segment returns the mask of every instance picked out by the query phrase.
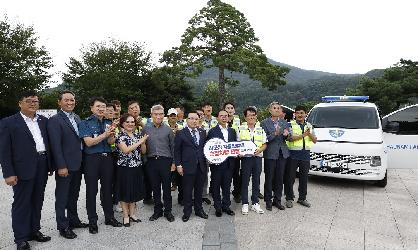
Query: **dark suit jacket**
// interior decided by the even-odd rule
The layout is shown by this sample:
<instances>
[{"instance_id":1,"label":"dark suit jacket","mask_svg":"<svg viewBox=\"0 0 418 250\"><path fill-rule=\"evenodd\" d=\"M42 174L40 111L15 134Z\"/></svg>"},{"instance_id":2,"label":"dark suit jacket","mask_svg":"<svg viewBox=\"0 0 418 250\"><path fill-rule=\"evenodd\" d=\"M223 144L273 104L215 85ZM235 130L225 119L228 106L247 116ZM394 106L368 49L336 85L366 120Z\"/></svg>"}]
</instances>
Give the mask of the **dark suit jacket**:
<instances>
[{"instance_id":1,"label":"dark suit jacket","mask_svg":"<svg viewBox=\"0 0 418 250\"><path fill-rule=\"evenodd\" d=\"M186 126L184 129L177 131L175 138L174 147L174 157L175 165L177 166L181 165L183 168L184 174L189 175L196 174L198 164L202 173L207 173L207 167L205 159L203 150L206 139L206 132L202 129L198 128L199 135L200 137L198 146L195 144L191 133Z\"/></svg>"},{"instance_id":2,"label":"dark suit jacket","mask_svg":"<svg viewBox=\"0 0 418 250\"><path fill-rule=\"evenodd\" d=\"M262 121L261 124L262 128L265 130L267 138L267 147L263 153L263 157L266 159L271 159L278 160L280 155L280 149L284 158L288 158L290 154L286 142L285 144L285 139L282 134L285 128L289 130L289 125L287 121L283 119L278 120L281 130L280 135L276 136L275 134L275 130L274 123L270 117Z\"/></svg>"},{"instance_id":3,"label":"dark suit jacket","mask_svg":"<svg viewBox=\"0 0 418 250\"><path fill-rule=\"evenodd\" d=\"M54 170L59 169L66 168L70 171L78 171L80 168L82 159L81 140L77 134L74 128L66 114L62 110L55 115L50 118L48 122L48 132L52 155L53 162L53 166ZM78 125L81 121L79 117L75 114L75 120Z\"/></svg>"},{"instance_id":4,"label":"dark suit jacket","mask_svg":"<svg viewBox=\"0 0 418 250\"><path fill-rule=\"evenodd\" d=\"M34 139L20 112L17 113L17 114L4 118L0 124L0 146L1 144L0 162L2 169L4 178L17 175L18 179L26 180L34 178L36 173L36 165L38 156ZM37 120L44 142L47 153L49 169L50 169L49 159L50 157L49 144L47 130L47 118L40 115Z\"/></svg>"},{"instance_id":5,"label":"dark suit jacket","mask_svg":"<svg viewBox=\"0 0 418 250\"><path fill-rule=\"evenodd\" d=\"M224 137L218 124L217 126L213 128L208 131L207 140L209 140L213 138L218 138L222 139L226 141ZM236 158L232 158L230 157L222 163L220 164L211 164L211 166L217 166L217 165L221 166L225 166L234 167L236 160ZM236 132L233 128L229 127L228 128L228 142L230 142L237 141L237 137Z\"/></svg>"}]
</instances>

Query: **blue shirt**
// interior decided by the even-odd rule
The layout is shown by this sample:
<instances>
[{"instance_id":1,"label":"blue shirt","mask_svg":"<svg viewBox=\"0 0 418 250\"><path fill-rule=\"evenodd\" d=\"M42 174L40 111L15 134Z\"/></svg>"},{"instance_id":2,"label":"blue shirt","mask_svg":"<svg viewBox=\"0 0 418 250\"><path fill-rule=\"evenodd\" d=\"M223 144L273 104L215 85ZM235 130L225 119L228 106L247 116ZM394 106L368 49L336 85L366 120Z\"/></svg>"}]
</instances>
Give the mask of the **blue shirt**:
<instances>
[{"instance_id":1,"label":"blue shirt","mask_svg":"<svg viewBox=\"0 0 418 250\"><path fill-rule=\"evenodd\" d=\"M306 150L305 147L305 146L303 143L303 149L301 150L288 150L290 151L290 155L291 159L296 160L306 161L310 161L310 150ZM303 132L304 130L305 123L303 124L298 124ZM302 142L304 143L304 141Z\"/></svg>"},{"instance_id":2,"label":"blue shirt","mask_svg":"<svg viewBox=\"0 0 418 250\"><path fill-rule=\"evenodd\" d=\"M109 120L104 119L101 121L95 116L93 115L80 122L79 127L79 134L80 138L89 137L95 138L96 137L103 133L105 130L106 124L110 126L112 122ZM111 151L111 147L108 143L106 139L95 145L89 147L87 146L84 147L84 151L86 154L105 153L110 153Z\"/></svg>"}]
</instances>

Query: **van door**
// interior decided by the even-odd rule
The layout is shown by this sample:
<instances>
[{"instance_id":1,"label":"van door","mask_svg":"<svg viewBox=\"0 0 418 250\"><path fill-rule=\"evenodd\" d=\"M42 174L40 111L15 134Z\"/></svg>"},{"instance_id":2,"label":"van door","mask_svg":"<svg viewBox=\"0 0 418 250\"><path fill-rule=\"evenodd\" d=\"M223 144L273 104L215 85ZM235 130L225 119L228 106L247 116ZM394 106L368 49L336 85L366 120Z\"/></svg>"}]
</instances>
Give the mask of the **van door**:
<instances>
[{"instance_id":1,"label":"van door","mask_svg":"<svg viewBox=\"0 0 418 250\"><path fill-rule=\"evenodd\" d=\"M418 105L413 105L394 112L386 116L382 120L383 134L388 154L388 168L413 168L418 169Z\"/></svg>"}]
</instances>

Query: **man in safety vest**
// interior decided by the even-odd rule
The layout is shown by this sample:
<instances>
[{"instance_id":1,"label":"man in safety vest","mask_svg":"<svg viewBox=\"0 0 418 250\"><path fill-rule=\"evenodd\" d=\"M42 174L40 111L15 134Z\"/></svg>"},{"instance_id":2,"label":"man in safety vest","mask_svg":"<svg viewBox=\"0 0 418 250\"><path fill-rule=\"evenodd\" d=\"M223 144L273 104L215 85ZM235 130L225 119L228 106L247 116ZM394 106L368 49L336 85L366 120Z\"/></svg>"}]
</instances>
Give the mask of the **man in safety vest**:
<instances>
[{"instance_id":1,"label":"man in safety vest","mask_svg":"<svg viewBox=\"0 0 418 250\"><path fill-rule=\"evenodd\" d=\"M209 103L205 103L202 107L203 113L204 111L203 124L202 122L203 129L208 132L210 129L215 127L218 125L218 121L216 117L212 116L212 105Z\"/></svg>"},{"instance_id":2,"label":"man in safety vest","mask_svg":"<svg viewBox=\"0 0 418 250\"><path fill-rule=\"evenodd\" d=\"M256 125L257 119L257 111L253 107L249 107L244 110L244 116L247 123L244 125L239 126L237 140L240 141L252 141L256 144L257 148L253 155L241 157L241 172L242 182L241 187L242 209L242 214L247 215L249 210L248 199L248 188L250 177L252 178L252 194L251 198L252 202L251 210L252 210L259 214L263 214L264 213L259 204L260 182L260 177L262 169L262 152L267 148L267 137L263 127Z\"/></svg>"},{"instance_id":3,"label":"man in safety vest","mask_svg":"<svg viewBox=\"0 0 418 250\"><path fill-rule=\"evenodd\" d=\"M310 150L313 144L316 143L317 139L313 131L313 128L311 124L305 121L307 111L304 106L297 106L295 109L295 120L291 120L291 128L287 143L290 153L290 163L286 172L285 190L286 200L286 207L290 208L293 207L294 194L293 189L293 185L295 181L296 170L299 168L299 185L298 189L299 195L297 203L310 208L311 204L306 200L308 175L310 164Z\"/></svg>"}]
</instances>

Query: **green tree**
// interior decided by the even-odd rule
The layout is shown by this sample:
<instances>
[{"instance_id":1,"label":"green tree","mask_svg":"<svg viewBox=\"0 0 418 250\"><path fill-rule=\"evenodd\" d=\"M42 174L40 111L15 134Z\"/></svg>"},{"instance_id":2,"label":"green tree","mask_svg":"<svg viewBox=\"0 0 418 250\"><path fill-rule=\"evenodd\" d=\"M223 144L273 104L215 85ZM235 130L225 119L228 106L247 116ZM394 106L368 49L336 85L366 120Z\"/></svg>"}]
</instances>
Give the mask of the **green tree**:
<instances>
[{"instance_id":1,"label":"green tree","mask_svg":"<svg viewBox=\"0 0 418 250\"><path fill-rule=\"evenodd\" d=\"M12 25L5 16L4 20L0 20L0 108L0 115L5 116L17 110L18 94L25 90L42 90L46 86L51 75L46 71L53 66L52 60L44 46L38 45L38 38L32 26L25 26L19 23Z\"/></svg>"},{"instance_id":2,"label":"green tree","mask_svg":"<svg viewBox=\"0 0 418 250\"><path fill-rule=\"evenodd\" d=\"M219 111L221 107L218 106L219 94L220 94L219 89L219 84L216 82L211 81L213 82L210 82L206 85L202 94L198 99L197 97L197 103L200 108L203 104L208 103L212 104L213 110L213 114L217 114ZM225 90L225 100L228 101L235 102L233 96L230 94L228 90Z\"/></svg>"},{"instance_id":3,"label":"green tree","mask_svg":"<svg viewBox=\"0 0 418 250\"><path fill-rule=\"evenodd\" d=\"M182 36L181 45L165 52L161 61L172 67L187 71L188 76L197 76L201 74L205 68L210 68L214 67L218 68L219 100L217 100L219 108L225 102L226 85L236 86L239 82L231 77L225 75L226 71L248 74L251 79L260 81L262 86L274 91L278 86L286 84L283 78L289 70L286 68L270 64L267 59L260 46L257 45L258 39L244 15L232 6L219 0L209 0L206 7L204 7L197 14L190 19L189 26Z\"/></svg>"},{"instance_id":4,"label":"green tree","mask_svg":"<svg viewBox=\"0 0 418 250\"><path fill-rule=\"evenodd\" d=\"M376 103L380 110L382 115L387 114L397 109L402 105L411 103L418 98L418 62L413 62L415 61L401 59L397 64L390 68L386 69L382 77L369 78L365 77L360 79L360 82L357 88L348 90L347 94L352 95L368 95L371 101Z\"/></svg>"},{"instance_id":5,"label":"green tree","mask_svg":"<svg viewBox=\"0 0 418 250\"><path fill-rule=\"evenodd\" d=\"M160 103L166 106L186 104L192 97L190 87L185 82L182 75L167 67L157 68L152 63L152 57L151 53L145 50L144 45L136 42L127 42L112 40L106 42L94 43L81 50L81 58L79 59L72 57L67 65L68 70L64 75L63 79L66 83L77 94L78 108L78 112L83 115L89 115L89 110L88 99L93 96L103 96L106 100L119 99L125 106L129 100L136 100L140 102L142 113L148 115L150 108L153 104Z\"/></svg>"}]
</instances>

